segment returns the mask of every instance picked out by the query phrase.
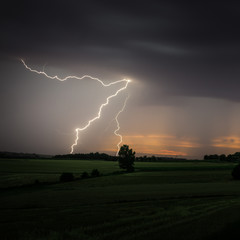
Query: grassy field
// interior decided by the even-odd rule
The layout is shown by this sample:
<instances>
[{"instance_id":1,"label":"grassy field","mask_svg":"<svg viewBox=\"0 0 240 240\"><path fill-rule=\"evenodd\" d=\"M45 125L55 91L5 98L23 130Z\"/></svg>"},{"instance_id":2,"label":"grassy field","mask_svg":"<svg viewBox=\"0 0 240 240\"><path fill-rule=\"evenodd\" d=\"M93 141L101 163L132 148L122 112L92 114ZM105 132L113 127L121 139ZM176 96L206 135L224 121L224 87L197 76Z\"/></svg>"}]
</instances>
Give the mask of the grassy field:
<instances>
[{"instance_id":1,"label":"grassy field","mask_svg":"<svg viewBox=\"0 0 240 240\"><path fill-rule=\"evenodd\" d=\"M0 233L1 239L39 239L73 239L89 240L116 239L175 239L230 239L238 233L238 227L240 223L240 182L231 180L231 171L235 164L227 163L191 162L135 163L136 172L132 173L118 174L119 168L116 162L97 161L57 160L0 160L1 183L0 204ZM95 167L104 175L97 178L84 179L67 183L61 183L57 182L62 172L73 172L75 176L79 176L84 171L90 172ZM37 179L41 182L53 182L48 185L30 185Z\"/></svg>"},{"instance_id":2,"label":"grassy field","mask_svg":"<svg viewBox=\"0 0 240 240\"><path fill-rule=\"evenodd\" d=\"M114 172L119 170L118 164L116 162L98 161L91 161L83 160L79 161L75 160L53 160L35 159L31 160L13 159L0 159L0 174L1 172L0 181L0 188L15 186L19 186L23 185L32 184L37 180L41 182L55 182L59 180L61 173L65 172L69 172L73 173L75 177L79 177L83 171L91 172L93 168L94 169L98 169L102 174L106 174Z\"/></svg>"}]
</instances>

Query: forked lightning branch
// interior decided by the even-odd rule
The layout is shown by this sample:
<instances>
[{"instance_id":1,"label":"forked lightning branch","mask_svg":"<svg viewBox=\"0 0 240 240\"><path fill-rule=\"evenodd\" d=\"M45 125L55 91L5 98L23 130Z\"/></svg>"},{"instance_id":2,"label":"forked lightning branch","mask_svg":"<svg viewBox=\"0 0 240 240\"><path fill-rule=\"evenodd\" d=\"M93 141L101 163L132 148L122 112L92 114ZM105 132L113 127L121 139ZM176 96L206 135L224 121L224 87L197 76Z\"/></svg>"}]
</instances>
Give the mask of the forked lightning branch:
<instances>
[{"instance_id":1,"label":"forked lightning branch","mask_svg":"<svg viewBox=\"0 0 240 240\"><path fill-rule=\"evenodd\" d=\"M80 128L76 128L75 131L76 133L74 142L71 146L71 152L70 150L71 155L74 151L74 148L78 145L79 135L80 132L85 130L90 127L93 122L101 118L102 110L102 109L108 105L111 99L115 97L121 92L126 90L130 81L129 79L124 79L112 82L108 84L105 84L104 82L97 78L93 77L89 75L85 75L81 77L75 76L68 76L64 78L61 78L57 76L58 75L52 76L48 75L45 71L38 71L29 67L25 62L25 61L21 59L21 61L25 67L27 69L32 72L42 75L50 79L55 79L59 81L65 81L69 79L76 79L81 80L85 78L90 78L88 79L94 80L98 82L104 87L108 87L116 84L123 83L124 83L123 87L119 88L115 93L107 97L106 101L102 104L101 104L97 113L95 117L89 120L87 124L84 126ZM117 150L116 155L118 155L119 149L122 142L122 135L118 133L120 129L120 125L118 119L119 115L124 111L128 98L128 96L125 100L123 105L115 117L115 120L117 124L117 128L114 132L115 135L119 137L120 140L117 145Z\"/></svg>"}]
</instances>

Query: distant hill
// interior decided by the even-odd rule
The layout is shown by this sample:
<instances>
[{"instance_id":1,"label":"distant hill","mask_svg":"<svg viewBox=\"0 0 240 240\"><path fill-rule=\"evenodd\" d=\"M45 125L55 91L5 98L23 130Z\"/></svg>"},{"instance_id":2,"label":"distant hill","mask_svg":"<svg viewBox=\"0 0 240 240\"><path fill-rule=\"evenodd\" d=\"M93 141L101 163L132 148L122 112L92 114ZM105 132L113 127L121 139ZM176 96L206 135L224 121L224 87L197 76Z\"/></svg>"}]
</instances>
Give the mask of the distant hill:
<instances>
[{"instance_id":1,"label":"distant hill","mask_svg":"<svg viewBox=\"0 0 240 240\"><path fill-rule=\"evenodd\" d=\"M50 155L39 154L31 153L25 153L9 152L4 151L0 152L0 158L17 159L45 159L52 158L52 156Z\"/></svg>"},{"instance_id":2,"label":"distant hill","mask_svg":"<svg viewBox=\"0 0 240 240\"><path fill-rule=\"evenodd\" d=\"M9 159L60 159L81 160L97 160L114 161L118 161L118 157L116 156L109 155L105 153L97 153L99 152L93 153L84 153L86 154L80 153L74 154L54 155L48 155L32 153L25 153L9 152L3 151L1 152L0 153L0 158ZM141 157L136 157L135 161L138 162L160 162L165 161L169 162L184 161L190 161L184 158L163 157L155 156L139 156Z\"/></svg>"}]
</instances>

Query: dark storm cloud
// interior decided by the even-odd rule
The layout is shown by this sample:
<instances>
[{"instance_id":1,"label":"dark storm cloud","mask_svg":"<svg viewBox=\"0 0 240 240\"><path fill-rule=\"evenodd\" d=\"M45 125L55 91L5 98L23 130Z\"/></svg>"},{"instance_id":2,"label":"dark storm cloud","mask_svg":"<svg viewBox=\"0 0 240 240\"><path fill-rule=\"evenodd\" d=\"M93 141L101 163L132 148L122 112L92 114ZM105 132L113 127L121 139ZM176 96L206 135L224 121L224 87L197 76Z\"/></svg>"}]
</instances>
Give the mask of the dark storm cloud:
<instances>
[{"instance_id":1,"label":"dark storm cloud","mask_svg":"<svg viewBox=\"0 0 240 240\"><path fill-rule=\"evenodd\" d=\"M238 30L240 21L240 4L234 1L211 1L205 2L179 1L74 1L28 1L8 1L1 11L1 51L6 55L36 59L43 61L50 59L63 62L70 65L74 62L81 64L83 62L94 66L107 67L111 71L123 72L138 79L146 86L144 103L155 104L162 103L166 96L194 96L220 98L236 101L240 101L238 92L240 73L239 67L240 59L240 35Z\"/></svg>"}]
</instances>

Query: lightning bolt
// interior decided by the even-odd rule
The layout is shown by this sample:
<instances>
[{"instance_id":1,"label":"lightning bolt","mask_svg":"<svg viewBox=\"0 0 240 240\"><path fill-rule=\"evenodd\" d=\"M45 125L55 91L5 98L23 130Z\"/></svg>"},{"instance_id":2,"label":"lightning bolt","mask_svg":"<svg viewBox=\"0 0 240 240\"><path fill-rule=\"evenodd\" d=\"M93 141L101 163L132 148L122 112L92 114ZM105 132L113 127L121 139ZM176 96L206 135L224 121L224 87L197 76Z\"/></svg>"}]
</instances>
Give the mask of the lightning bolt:
<instances>
[{"instance_id":1,"label":"lightning bolt","mask_svg":"<svg viewBox=\"0 0 240 240\"><path fill-rule=\"evenodd\" d=\"M103 108L104 107L109 104L109 100L112 98L116 97L119 93L120 92L126 89L130 80L125 80L126 82L124 86L125 87L123 87L118 90L117 90L115 94L111 95L107 98L106 102L101 105L98 112L97 116L90 120L88 122L83 128L78 128L74 131L76 131L76 138L74 143L71 147L71 152L69 153L73 153L74 149L74 148L77 144L79 139L79 131L83 131L87 129L92 123L101 117L101 113Z\"/></svg>"},{"instance_id":2,"label":"lightning bolt","mask_svg":"<svg viewBox=\"0 0 240 240\"><path fill-rule=\"evenodd\" d=\"M108 87L112 85L124 82L124 86L116 91L115 94L109 96L106 100L100 107L96 117L95 117L88 121L88 122L84 127L75 129L76 133L75 142L71 145L71 149L70 153L72 154L74 151L74 147L77 146L79 138L79 132L86 130L92 123L101 117L102 109L106 106L108 105L110 100L115 97L122 91L126 90L131 80L127 79L124 79L116 81L106 84L104 82L97 78L93 77L89 75L84 75L81 77L76 76L72 75L62 78L58 77L57 75L53 76L48 75L46 72L42 71L38 71L29 67L25 62L23 59L20 59L23 64L25 68L34 73L36 73L40 75L44 75L46 77L50 79L54 79L60 81L65 81L69 79L74 79L81 80L85 78L89 78L98 82L104 87ZM117 145L118 151L116 155L118 155L119 150L121 142L122 142L122 136L116 132L120 131L120 127L118 119L119 114L124 111L128 97L125 100L123 107L118 113L115 118L115 119L117 123L117 129L113 132L116 136L120 137L120 141Z\"/></svg>"},{"instance_id":3,"label":"lightning bolt","mask_svg":"<svg viewBox=\"0 0 240 240\"><path fill-rule=\"evenodd\" d=\"M122 143L123 139L121 134L117 133L120 129L120 125L118 119L119 115L123 112L126 106L127 100L128 102L129 95L128 95L125 100L122 108L117 114L115 118L115 120L117 124L117 128L114 132L114 134L120 138L120 140L117 145L117 150L116 155L117 157L120 149L120 144Z\"/></svg>"},{"instance_id":4,"label":"lightning bolt","mask_svg":"<svg viewBox=\"0 0 240 240\"><path fill-rule=\"evenodd\" d=\"M104 82L97 78L93 77L89 75L83 75L82 77L74 76L71 75L64 78L61 78L56 75L55 76L51 76L46 73L43 71L38 71L29 67L25 62L23 59L20 59L23 64L25 67L27 69L32 72L42 75L50 79L55 79L61 81L65 81L69 79L74 79L81 80L85 78L89 78L93 80L97 81L102 84L102 86L106 87L122 82L126 82L131 80L124 79L112 82L108 84L105 84Z\"/></svg>"}]
</instances>

